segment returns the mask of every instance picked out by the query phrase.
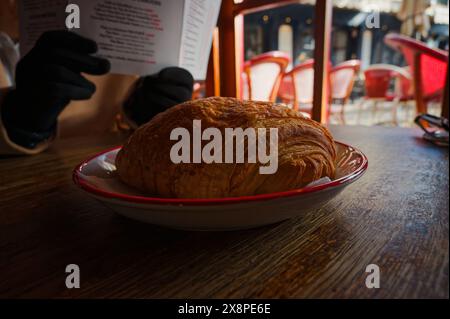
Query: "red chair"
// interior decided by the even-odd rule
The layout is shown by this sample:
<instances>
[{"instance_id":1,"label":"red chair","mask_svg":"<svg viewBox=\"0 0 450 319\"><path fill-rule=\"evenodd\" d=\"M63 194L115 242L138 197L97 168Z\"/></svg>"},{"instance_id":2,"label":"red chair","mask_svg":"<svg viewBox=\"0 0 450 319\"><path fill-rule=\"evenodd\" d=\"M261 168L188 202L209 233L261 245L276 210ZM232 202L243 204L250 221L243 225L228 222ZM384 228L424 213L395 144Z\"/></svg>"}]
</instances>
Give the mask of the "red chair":
<instances>
[{"instance_id":1,"label":"red chair","mask_svg":"<svg viewBox=\"0 0 450 319\"><path fill-rule=\"evenodd\" d=\"M279 51L272 51L257 56L244 63L244 73L242 77L243 87L242 97L251 100L268 101L275 102L278 92L281 80L286 68L290 62L290 59L288 55Z\"/></svg>"},{"instance_id":2,"label":"red chair","mask_svg":"<svg viewBox=\"0 0 450 319\"><path fill-rule=\"evenodd\" d=\"M292 77L285 74L284 74L281 81L278 93L278 96L282 103L289 104L293 104L294 98L294 90L292 81Z\"/></svg>"},{"instance_id":3,"label":"red chair","mask_svg":"<svg viewBox=\"0 0 450 319\"><path fill-rule=\"evenodd\" d=\"M282 83L282 87L279 94L281 99L284 103L292 103L294 110L298 110L309 113L311 112L313 99L314 87L314 59L310 59L296 66L284 75Z\"/></svg>"},{"instance_id":4,"label":"red chair","mask_svg":"<svg viewBox=\"0 0 450 319\"><path fill-rule=\"evenodd\" d=\"M295 67L284 75L281 86L279 96L284 103L293 104L293 109L306 113L311 114L314 91L314 59L309 59ZM328 85L330 85L330 77L328 77ZM331 62L330 64L330 70L331 68Z\"/></svg>"},{"instance_id":5,"label":"red chair","mask_svg":"<svg viewBox=\"0 0 450 319\"><path fill-rule=\"evenodd\" d=\"M394 65L384 64L373 64L364 71L365 81L365 94L363 102L369 100L373 102L373 116L374 118L378 108L378 102L396 102L392 104L393 122L397 125L397 110L396 108L399 102L404 103L412 99L411 90L411 77L409 73L406 69ZM358 119L360 117L362 104L359 109ZM395 81L394 91L392 88L393 81Z\"/></svg>"},{"instance_id":6,"label":"red chair","mask_svg":"<svg viewBox=\"0 0 450 319\"><path fill-rule=\"evenodd\" d=\"M448 52L427 47L424 43L402 35L396 34L388 34L384 39L386 44L403 53L413 75L414 95L416 103L416 108L418 113L427 113L427 102L433 100L437 100L441 98L446 81L446 76L448 61Z\"/></svg>"},{"instance_id":7,"label":"red chair","mask_svg":"<svg viewBox=\"0 0 450 319\"><path fill-rule=\"evenodd\" d=\"M361 63L360 60L349 60L344 62L337 65L331 69L330 77L331 87L331 96L332 102L337 102L340 106L340 117L342 124L345 124L345 117L344 115L345 107L352 92L356 76L359 72Z\"/></svg>"}]
</instances>

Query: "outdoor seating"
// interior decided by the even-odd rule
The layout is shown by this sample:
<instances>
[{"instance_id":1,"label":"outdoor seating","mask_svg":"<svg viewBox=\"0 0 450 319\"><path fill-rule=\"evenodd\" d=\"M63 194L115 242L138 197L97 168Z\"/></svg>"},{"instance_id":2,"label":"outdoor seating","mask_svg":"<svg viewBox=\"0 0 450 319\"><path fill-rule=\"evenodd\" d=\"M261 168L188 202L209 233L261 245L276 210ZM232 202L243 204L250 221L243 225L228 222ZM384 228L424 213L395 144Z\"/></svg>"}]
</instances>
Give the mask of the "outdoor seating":
<instances>
[{"instance_id":1,"label":"outdoor seating","mask_svg":"<svg viewBox=\"0 0 450 319\"><path fill-rule=\"evenodd\" d=\"M244 64L243 87L243 97L253 100L266 101L274 102L276 99L281 80L282 77L286 68L290 62L290 58L285 53L278 51L272 51L256 56Z\"/></svg>"},{"instance_id":2,"label":"outdoor seating","mask_svg":"<svg viewBox=\"0 0 450 319\"><path fill-rule=\"evenodd\" d=\"M416 108L418 113L427 113L427 102L441 100L446 81L446 77L448 62L448 52L441 50L428 47L423 43L414 39L398 34L388 34L384 40L386 44L401 52L410 68L412 76L414 88L414 98L416 102Z\"/></svg>"}]
</instances>

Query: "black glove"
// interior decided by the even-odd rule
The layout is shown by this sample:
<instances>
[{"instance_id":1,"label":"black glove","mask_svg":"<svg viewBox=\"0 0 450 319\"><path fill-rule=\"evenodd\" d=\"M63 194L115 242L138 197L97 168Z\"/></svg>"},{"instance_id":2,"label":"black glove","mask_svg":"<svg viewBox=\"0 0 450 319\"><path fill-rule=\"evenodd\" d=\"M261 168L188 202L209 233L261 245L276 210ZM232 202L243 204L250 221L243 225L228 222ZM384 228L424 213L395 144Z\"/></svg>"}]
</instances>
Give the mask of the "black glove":
<instances>
[{"instance_id":1,"label":"black glove","mask_svg":"<svg viewBox=\"0 0 450 319\"><path fill-rule=\"evenodd\" d=\"M136 85L135 90L124 105L125 114L137 124L141 125L147 122L157 114L173 106L191 99L193 90L193 77L187 70L176 67L172 67L164 69L157 74L152 75L141 78Z\"/></svg>"},{"instance_id":2,"label":"black glove","mask_svg":"<svg viewBox=\"0 0 450 319\"><path fill-rule=\"evenodd\" d=\"M37 42L35 46L18 64L16 70L16 88L7 96L2 109L2 119L10 139L17 144L29 148L35 147L38 143L52 135L55 129L58 116L71 100L80 100L89 99L95 91L95 85L82 76L80 72L96 75L106 74L110 68L109 60L92 56L98 50L95 42L68 31L50 31L43 34Z\"/></svg>"}]
</instances>

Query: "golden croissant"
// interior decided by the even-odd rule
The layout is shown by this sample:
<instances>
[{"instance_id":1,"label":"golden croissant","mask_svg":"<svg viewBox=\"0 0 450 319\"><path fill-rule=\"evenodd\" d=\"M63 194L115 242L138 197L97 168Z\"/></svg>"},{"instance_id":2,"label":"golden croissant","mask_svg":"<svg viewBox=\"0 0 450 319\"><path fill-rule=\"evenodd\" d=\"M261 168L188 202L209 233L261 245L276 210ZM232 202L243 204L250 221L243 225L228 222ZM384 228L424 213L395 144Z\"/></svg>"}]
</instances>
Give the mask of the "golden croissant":
<instances>
[{"instance_id":1,"label":"golden croissant","mask_svg":"<svg viewBox=\"0 0 450 319\"><path fill-rule=\"evenodd\" d=\"M318 123L290 109L286 105L266 102L244 101L232 98L213 97L185 102L155 116L151 121L137 129L117 155L116 164L118 177L123 182L151 196L171 198L217 198L243 196L277 192L300 188L322 177L334 177L336 152L333 138L327 129ZM271 132L274 128L277 133L277 144L270 144L273 140L268 137L256 146L265 147L267 151L277 146L276 171L269 173L261 173L261 167L267 165L248 158L242 162L237 161L237 143L228 150L236 156L235 161L229 161L230 157L222 151L213 154L216 161L202 159L198 154L195 161L195 123L201 123L202 129L213 128L218 135L224 136L233 128L253 128L259 133L261 128ZM178 141L173 138L174 132L187 132L194 135L192 143L186 145L191 149L184 158L192 161L174 161L173 155L178 155L179 149L173 150ZM245 152L250 156L250 139L252 135L248 135L243 142ZM197 141L197 147L202 147L204 155L208 139ZM231 146L223 140L219 144L226 150ZM223 159L228 156L228 160Z\"/></svg>"}]
</instances>

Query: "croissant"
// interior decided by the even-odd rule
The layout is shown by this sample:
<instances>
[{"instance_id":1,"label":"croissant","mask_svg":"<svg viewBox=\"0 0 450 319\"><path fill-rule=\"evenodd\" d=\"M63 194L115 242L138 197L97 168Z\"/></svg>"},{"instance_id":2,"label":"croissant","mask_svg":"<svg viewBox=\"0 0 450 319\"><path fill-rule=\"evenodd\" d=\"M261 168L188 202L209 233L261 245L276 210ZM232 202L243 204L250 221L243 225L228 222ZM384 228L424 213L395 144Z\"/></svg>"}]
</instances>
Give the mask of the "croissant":
<instances>
[{"instance_id":1,"label":"croissant","mask_svg":"<svg viewBox=\"0 0 450 319\"><path fill-rule=\"evenodd\" d=\"M171 198L216 198L242 196L284 191L303 187L312 182L323 177L334 177L336 152L333 138L327 129L320 124L290 109L286 105L266 102L244 101L232 98L213 97L185 102L157 115L150 121L136 130L118 153L116 160L117 175L121 181L151 196ZM200 120L202 128L216 128L224 135L227 128L239 128L278 129L278 144L277 171L271 174L261 174L263 164L248 160L241 162L174 162L172 156L176 140L172 139L173 129L180 128L194 134L193 124L194 120ZM249 149L249 138L246 138L245 151ZM202 139L200 146L204 147L209 142ZM267 138L267 151L272 146ZM195 144L189 144L192 151Z\"/></svg>"}]
</instances>

